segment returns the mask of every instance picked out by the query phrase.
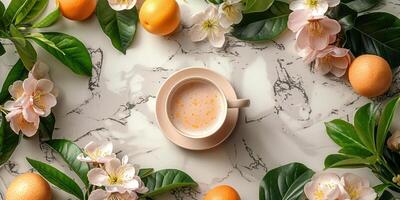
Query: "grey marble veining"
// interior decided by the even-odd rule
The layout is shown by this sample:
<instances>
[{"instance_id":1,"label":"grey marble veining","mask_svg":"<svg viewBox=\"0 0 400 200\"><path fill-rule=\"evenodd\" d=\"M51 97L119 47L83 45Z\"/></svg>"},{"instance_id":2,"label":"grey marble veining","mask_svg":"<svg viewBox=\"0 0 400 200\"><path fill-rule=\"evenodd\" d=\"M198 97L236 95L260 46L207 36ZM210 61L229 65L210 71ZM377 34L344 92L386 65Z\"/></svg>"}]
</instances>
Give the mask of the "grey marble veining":
<instances>
[{"instance_id":1,"label":"grey marble veining","mask_svg":"<svg viewBox=\"0 0 400 200\"><path fill-rule=\"evenodd\" d=\"M153 167L157 169L176 168L186 171L199 183L198 189L182 188L165 195L160 199L191 200L201 200L204 193L215 185L228 184L236 188L244 200L257 200L259 183L267 170L294 161L301 162L316 170L322 170L324 157L330 153L337 152L337 148L325 134L323 122L336 118L351 120L355 110L369 100L354 94L346 80L316 74L311 66L304 65L294 50L294 34L287 31L274 41L262 43L247 43L228 37L225 47L217 50L206 43L192 43L188 38L188 16L206 7L205 1L179 1L182 10L183 22L181 30L173 36L164 38L151 35L140 28L135 41L125 56L114 49L106 36L102 33L97 21L94 17L85 22L71 22L65 19L48 29L69 33L82 40L88 47L94 64L93 77L89 79L74 75L65 67L38 47L39 58L51 66L51 75L60 91L57 105L54 111L57 121L54 137L70 139L82 146L92 140L103 140L112 141L119 156L127 154L132 162L143 167ZM232 83L239 97L248 98L252 101L251 107L242 110L236 130L223 144L211 150L196 152L182 149L169 142L163 135L156 122L155 115L155 101L158 90L167 77L175 71L190 66L203 66L222 74ZM24 158L29 157L43 161L62 169L76 179L59 157L35 137L23 140L10 160L0 168L0 195L2 199L6 187L16 175L33 170ZM9 52L0 59L0 80L2 83L8 71L16 61L15 50L8 41L1 41ZM399 17L400 3L396 0L385 0L377 9L387 11ZM400 92L400 72L396 71L394 83L388 95L372 100L382 102ZM54 188L55 199L72 199L72 197ZM373 183L378 181L365 170L358 170L354 173L367 175ZM47 11L55 7L52 1Z\"/></svg>"}]
</instances>

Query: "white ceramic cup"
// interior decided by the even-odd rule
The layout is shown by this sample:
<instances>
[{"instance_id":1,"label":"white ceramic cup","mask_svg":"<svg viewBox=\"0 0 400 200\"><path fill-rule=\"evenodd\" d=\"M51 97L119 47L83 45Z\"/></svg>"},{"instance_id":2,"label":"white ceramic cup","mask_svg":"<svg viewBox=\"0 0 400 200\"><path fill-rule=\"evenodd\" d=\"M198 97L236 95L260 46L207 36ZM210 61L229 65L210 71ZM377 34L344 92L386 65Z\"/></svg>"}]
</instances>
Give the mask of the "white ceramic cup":
<instances>
[{"instance_id":1,"label":"white ceramic cup","mask_svg":"<svg viewBox=\"0 0 400 200\"><path fill-rule=\"evenodd\" d=\"M211 136L219 131L224 124L228 113L228 109L248 107L250 104L250 99L227 99L227 98L220 87L212 81L204 77L193 76L184 79L176 83L172 88L167 97L166 106L165 106L169 121L175 128L179 133L186 137L196 139L206 138ZM221 108L218 115L219 117L218 121L214 124L212 128L206 130L202 130L200 134L194 134L190 131L181 129L176 126L171 118L171 106L172 100L178 90L185 85L194 82L202 82L205 84L211 85L213 87L218 91L222 99Z\"/></svg>"}]
</instances>

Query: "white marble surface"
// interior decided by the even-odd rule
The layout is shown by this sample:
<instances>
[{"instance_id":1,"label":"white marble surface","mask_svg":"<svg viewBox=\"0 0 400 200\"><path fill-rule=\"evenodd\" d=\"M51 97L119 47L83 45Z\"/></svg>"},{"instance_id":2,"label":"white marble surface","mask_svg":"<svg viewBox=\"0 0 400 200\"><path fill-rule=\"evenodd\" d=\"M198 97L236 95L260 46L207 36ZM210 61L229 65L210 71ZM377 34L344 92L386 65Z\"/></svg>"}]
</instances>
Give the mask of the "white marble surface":
<instances>
[{"instance_id":1,"label":"white marble surface","mask_svg":"<svg viewBox=\"0 0 400 200\"><path fill-rule=\"evenodd\" d=\"M296 161L304 163L315 170L322 170L325 156L338 150L337 146L331 142L325 133L323 122L336 118L351 119L355 109L370 100L355 95L345 81L328 76L316 75L309 66L304 65L293 49L294 35L288 30L275 41L257 44L242 42L230 37L224 49L215 49L206 43L192 43L188 38L188 16L206 7L206 3L200 0L180 1L184 24L182 30L173 36L165 38L154 36L139 28L136 39L125 56L113 48L108 38L103 34L95 16L85 22L73 22L63 19L48 30L70 33L83 41L90 50L95 67L92 79L77 76L38 47L39 58L51 66L51 75L61 93L54 111L57 121L54 137L70 139L83 146L90 140L108 140L114 143L119 154L128 154L131 160L143 167L166 168L176 168L186 171L199 183L200 187L193 190L179 190L167 195L162 199L190 200L201 199L205 191L218 184L228 184L234 186L239 192L243 200L253 200L258 199L259 182L267 170L287 163ZM224 75L233 85L239 96L251 99L252 106L242 111L235 131L229 139L214 149L198 152L181 149L166 139L157 125L154 113L157 91L165 79L176 70L191 66L204 66ZM47 162L69 171L61 159L39 142L37 136L30 139L23 139L10 161L0 169L0 185L2 194L13 178L19 174L32 170L24 158L29 157ZM1 84L7 72L16 61L14 50L8 41L2 41L10 52L0 58L0 77ZM398 0L386 0L377 8L399 16L400 4ZM394 96L400 92L400 75L396 74L395 83L387 96ZM72 199L72 197L54 188L55 199ZM367 170L357 170L356 173L368 174L371 181L376 182ZM47 12L55 7L52 0ZM383 102L386 97L373 100Z\"/></svg>"}]
</instances>

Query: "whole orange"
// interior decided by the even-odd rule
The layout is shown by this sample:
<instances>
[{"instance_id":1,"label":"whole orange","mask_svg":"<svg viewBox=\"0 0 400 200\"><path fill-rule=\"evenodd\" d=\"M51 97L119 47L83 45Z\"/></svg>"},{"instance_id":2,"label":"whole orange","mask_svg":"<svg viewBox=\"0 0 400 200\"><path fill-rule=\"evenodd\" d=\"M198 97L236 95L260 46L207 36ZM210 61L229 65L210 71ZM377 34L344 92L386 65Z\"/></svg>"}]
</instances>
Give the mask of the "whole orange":
<instances>
[{"instance_id":1,"label":"whole orange","mask_svg":"<svg viewBox=\"0 0 400 200\"><path fill-rule=\"evenodd\" d=\"M172 33L179 27L180 23L180 10L178 5L175 0L146 0L143 4L140 9L139 16L140 22L143 27L149 32L157 35L164 36Z\"/></svg>"},{"instance_id":2,"label":"whole orange","mask_svg":"<svg viewBox=\"0 0 400 200\"><path fill-rule=\"evenodd\" d=\"M43 179L40 175L33 173L27 173L20 175L14 179L7 189L5 199L8 200L52 200L51 190L49 185L46 180Z\"/></svg>"},{"instance_id":3,"label":"whole orange","mask_svg":"<svg viewBox=\"0 0 400 200\"><path fill-rule=\"evenodd\" d=\"M220 185L222 186L218 186L210 190L206 195L203 200L240 200L240 196L239 195L235 189L227 185Z\"/></svg>"},{"instance_id":4,"label":"whole orange","mask_svg":"<svg viewBox=\"0 0 400 200\"><path fill-rule=\"evenodd\" d=\"M370 97L374 97L379 96L383 94L390 88L392 81L392 72L390 66L387 61L383 58L379 56L373 55L361 55L354 60L351 65L349 69L348 77L351 84L355 92L362 96Z\"/></svg>"},{"instance_id":5,"label":"whole orange","mask_svg":"<svg viewBox=\"0 0 400 200\"><path fill-rule=\"evenodd\" d=\"M82 21L87 19L94 13L96 6L96 0L57 0L59 5L60 10L63 16L69 19L77 21Z\"/></svg>"}]
</instances>

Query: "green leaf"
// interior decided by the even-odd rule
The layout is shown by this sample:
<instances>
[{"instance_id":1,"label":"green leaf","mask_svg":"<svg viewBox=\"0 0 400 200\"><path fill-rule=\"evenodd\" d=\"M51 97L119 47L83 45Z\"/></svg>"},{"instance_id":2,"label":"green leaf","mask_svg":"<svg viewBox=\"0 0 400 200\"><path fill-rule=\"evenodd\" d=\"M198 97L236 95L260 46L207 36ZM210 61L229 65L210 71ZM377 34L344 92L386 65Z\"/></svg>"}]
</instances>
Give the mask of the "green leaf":
<instances>
[{"instance_id":1,"label":"green leaf","mask_svg":"<svg viewBox=\"0 0 400 200\"><path fill-rule=\"evenodd\" d=\"M310 181L311 177L315 174L313 171L302 164L298 163L292 163L271 170L265 175L261 182L259 193L259 200L300 200L300 198L303 194L303 189L305 184Z\"/></svg>"},{"instance_id":2,"label":"green leaf","mask_svg":"<svg viewBox=\"0 0 400 200\"><path fill-rule=\"evenodd\" d=\"M88 177L87 179L87 174L89 170L89 166L87 163L77 160L78 155L83 153L81 149L74 143L68 140L60 139L56 139L58 140L51 140L46 142L49 146L59 153L64 160L69 166L80 178L87 188L89 186Z\"/></svg>"},{"instance_id":3,"label":"green leaf","mask_svg":"<svg viewBox=\"0 0 400 200\"><path fill-rule=\"evenodd\" d=\"M373 154L364 148L361 148L357 145L346 145L346 146L339 150L339 153L351 156L356 156L362 158L367 158L373 155Z\"/></svg>"},{"instance_id":4,"label":"green leaf","mask_svg":"<svg viewBox=\"0 0 400 200\"><path fill-rule=\"evenodd\" d=\"M382 195L380 196L379 197L377 200L398 200L398 198L395 198L392 193L388 191L384 191Z\"/></svg>"},{"instance_id":5,"label":"green leaf","mask_svg":"<svg viewBox=\"0 0 400 200\"><path fill-rule=\"evenodd\" d=\"M339 4L339 5L330 9L326 14L328 17L336 20L340 23L343 30L346 31L351 29L354 25L356 18L358 14L356 11L348 7L347 5L343 4Z\"/></svg>"},{"instance_id":6,"label":"green leaf","mask_svg":"<svg viewBox=\"0 0 400 200\"><path fill-rule=\"evenodd\" d=\"M26 38L32 39L36 39L39 40L44 43L48 46L56 50L60 53L65 56L65 53L60 49L59 49L53 41L51 41L44 37L44 35L40 33L31 33L31 34L26 36Z\"/></svg>"},{"instance_id":7,"label":"green leaf","mask_svg":"<svg viewBox=\"0 0 400 200\"><path fill-rule=\"evenodd\" d=\"M381 184L379 185L373 187L373 188L377 194L378 197L382 196L383 194L386 190L387 189L392 185L388 184Z\"/></svg>"},{"instance_id":8,"label":"green leaf","mask_svg":"<svg viewBox=\"0 0 400 200\"><path fill-rule=\"evenodd\" d=\"M10 32L12 36L11 40L14 44L19 55L24 65L28 70L32 69L33 66L36 62L37 58L37 54L31 43L25 39L21 32L13 25L10 25Z\"/></svg>"},{"instance_id":9,"label":"green leaf","mask_svg":"<svg viewBox=\"0 0 400 200\"><path fill-rule=\"evenodd\" d=\"M0 42L0 56L4 55L6 51L5 50L2 44Z\"/></svg>"},{"instance_id":10,"label":"green leaf","mask_svg":"<svg viewBox=\"0 0 400 200\"><path fill-rule=\"evenodd\" d=\"M154 169L152 168L143 168L139 170L138 175L138 176L142 179L150 175L154 172Z\"/></svg>"},{"instance_id":11,"label":"green leaf","mask_svg":"<svg viewBox=\"0 0 400 200\"><path fill-rule=\"evenodd\" d=\"M55 23L57 22L61 15L61 13L58 7L56 9L49 14L44 18L41 20L37 22L32 25L33 28L43 28L51 26Z\"/></svg>"},{"instance_id":12,"label":"green leaf","mask_svg":"<svg viewBox=\"0 0 400 200\"><path fill-rule=\"evenodd\" d=\"M245 13L249 13L262 12L267 10L271 7L274 2L274 0L245 0L245 6L243 12Z\"/></svg>"},{"instance_id":13,"label":"green leaf","mask_svg":"<svg viewBox=\"0 0 400 200\"><path fill-rule=\"evenodd\" d=\"M208 2L215 4L221 4L225 1L223 0L208 0Z\"/></svg>"},{"instance_id":14,"label":"green leaf","mask_svg":"<svg viewBox=\"0 0 400 200\"><path fill-rule=\"evenodd\" d=\"M400 64L400 57L397 55L400 55L400 20L396 16L386 13L378 12L364 15L357 17L355 24L353 28L347 32L346 36L347 36L346 48L349 48L354 55L357 56L364 54L371 54L378 55L382 57L388 61L392 68L397 68Z\"/></svg>"},{"instance_id":15,"label":"green leaf","mask_svg":"<svg viewBox=\"0 0 400 200\"><path fill-rule=\"evenodd\" d=\"M164 193L177 188L192 186L196 186L197 184L191 177L184 172L181 171L176 169L166 169L158 171L157 171L143 179L142 180L147 188L149 189L149 192L141 196L144 197L148 197L153 198L153 197Z\"/></svg>"},{"instance_id":16,"label":"green leaf","mask_svg":"<svg viewBox=\"0 0 400 200\"><path fill-rule=\"evenodd\" d=\"M365 159L357 157L344 155L340 154L331 154L326 157L324 162L325 168L360 168L365 167L369 165L374 162L374 159L373 158L369 158Z\"/></svg>"},{"instance_id":17,"label":"green leaf","mask_svg":"<svg viewBox=\"0 0 400 200\"><path fill-rule=\"evenodd\" d=\"M82 190L81 189L77 183L72 179L59 170L45 163L35 160L28 158L27 159L27 160L34 169L38 171L39 175L40 174L48 181L62 190L68 193L73 195L79 199L82 200L84 199Z\"/></svg>"},{"instance_id":18,"label":"green leaf","mask_svg":"<svg viewBox=\"0 0 400 200\"><path fill-rule=\"evenodd\" d=\"M326 129L326 131L329 137L337 144L342 147L351 146L349 145L354 145L361 149L363 149L367 151L369 151L360 139L355 130L352 124L340 119L336 119L332 121L325 123Z\"/></svg>"},{"instance_id":19,"label":"green leaf","mask_svg":"<svg viewBox=\"0 0 400 200\"><path fill-rule=\"evenodd\" d=\"M30 0L11 0L11 1L6 10L2 19L5 24L5 25L9 25L14 21L16 17L21 11L27 3L29 3Z\"/></svg>"},{"instance_id":20,"label":"green leaf","mask_svg":"<svg viewBox=\"0 0 400 200\"><path fill-rule=\"evenodd\" d=\"M28 0L21 9L19 13L16 17L15 19L15 23L16 25L20 23L30 12L34 6L37 2L37 0Z\"/></svg>"},{"instance_id":21,"label":"green leaf","mask_svg":"<svg viewBox=\"0 0 400 200\"><path fill-rule=\"evenodd\" d=\"M276 1L271 7L268 11L261 13L256 13L244 15L243 21L239 25L235 26L232 32L232 35L239 39L249 41L265 41L274 39L284 31L285 31L287 27L288 17L291 12L287 3Z\"/></svg>"},{"instance_id":22,"label":"green leaf","mask_svg":"<svg viewBox=\"0 0 400 200\"><path fill-rule=\"evenodd\" d=\"M18 145L20 140L20 136L18 134L14 133L12 129L10 128L9 124L6 120L4 114L1 115L0 137L0 166L7 162L15 150Z\"/></svg>"},{"instance_id":23,"label":"green leaf","mask_svg":"<svg viewBox=\"0 0 400 200\"><path fill-rule=\"evenodd\" d=\"M400 102L400 96L396 98L392 99L385 107L381 114L378 126L376 144L378 151L379 156L382 153L387 136L392 123L393 118L396 112L398 106Z\"/></svg>"},{"instance_id":24,"label":"green leaf","mask_svg":"<svg viewBox=\"0 0 400 200\"><path fill-rule=\"evenodd\" d=\"M116 11L111 8L107 0L99 0L97 4L96 13L99 22L104 33L110 38L112 43L114 47L120 51L125 54L128 47L129 47L133 40L137 29L138 14L135 6L131 10Z\"/></svg>"},{"instance_id":25,"label":"green leaf","mask_svg":"<svg viewBox=\"0 0 400 200\"><path fill-rule=\"evenodd\" d=\"M82 42L72 36L63 33L51 32L42 32L42 36L56 45L57 49L45 42L39 39L35 38L30 38L43 48L51 54L77 74L89 76L93 75L92 74L92 63L89 52Z\"/></svg>"},{"instance_id":26,"label":"green leaf","mask_svg":"<svg viewBox=\"0 0 400 200\"><path fill-rule=\"evenodd\" d=\"M48 4L48 0L37 0L30 11L24 18L20 23L22 24L26 24L31 22L38 18L44 11L46 8Z\"/></svg>"},{"instance_id":27,"label":"green leaf","mask_svg":"<svg viewBox=\"0 0 400 200\"><path fill-rule=\"evenodd\" d=\"M53 113L50 113L50 115L46 117L41 117L40 119L40 123L39 130L40 138L45 139L47 136L47 139L52 140L53 133L55 125L55 121L56 121L55 117Z\"/></svg>"},{"instance_id":28,"label":"green leaf","mask_svg":"<svg viewBox=\"0 0 400 200\"><path fill-rule=\"evenodd\" d=\"M26 78L27 77L29 72L26 69L23 64L21 60L18 60L17 62L12 68L9 72L6 79L3 84L1 89L0 96L0 104L4 104L5 102L11 98L11 97L8 90L9 86L13 84L14 82L18 80L22 80Z\"/></svg>"},{"instance_id":29,"label":"green leaf","mask_svg":"<svg viewBox=\"0 0 400 200\"><path fill-rule=\"evenodd\" d=\"M382 0L341 0L341 3L346 5L352 9L358 12L361 12L366 11L372 8L378 4Z\"/></svg>"},{"instance_id":30,"label":"green leaf","mask_svg":"<svg viewBox=\"0 0 400 200\"><path fill-rule=\"evenodd\" d=\"M369 103L365 105L358 109L355 115L354 120L354 126L357 134L360 139L366 147L368 149L372 152L376 152L375 137L376 116L377 108L374 104Z\"/></svg>"},{"instance_id":31,"label":"green leaf","mask_svg":"<svg viewBox=\"0 0 400 200\"><path fill-rule=\"evenodd\" d=\"M5 7L4 4L0 1L0 15L2 18L5 11Z\"/></svg>"}]
</instances>

